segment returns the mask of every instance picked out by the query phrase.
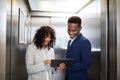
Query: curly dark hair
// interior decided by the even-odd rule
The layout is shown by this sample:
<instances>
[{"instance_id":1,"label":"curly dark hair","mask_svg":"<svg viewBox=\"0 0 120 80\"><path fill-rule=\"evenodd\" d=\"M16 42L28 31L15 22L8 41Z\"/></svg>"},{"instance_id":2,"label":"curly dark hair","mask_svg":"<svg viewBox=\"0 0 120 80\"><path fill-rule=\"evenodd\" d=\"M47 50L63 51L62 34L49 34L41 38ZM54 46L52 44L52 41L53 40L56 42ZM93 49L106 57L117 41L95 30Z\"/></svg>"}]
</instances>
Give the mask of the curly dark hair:
<instances>
[{"instance_id":1,"label":"curly dark hair","mask_svg":"<svg viewBox=\"0 0 120 80\"><path fill-rule=\"evenodd\" d=\"M55 46L55 42L56 38L54 29L53 29L49 26L41 26L37 31L34 37L33 41L37 48L42 48L42 45L44 41L45 37L50 35L51 36L51 40L48 44L48 48L49 50L51 46L52 48L54 44Z\"/></svg>"}]
</instances>

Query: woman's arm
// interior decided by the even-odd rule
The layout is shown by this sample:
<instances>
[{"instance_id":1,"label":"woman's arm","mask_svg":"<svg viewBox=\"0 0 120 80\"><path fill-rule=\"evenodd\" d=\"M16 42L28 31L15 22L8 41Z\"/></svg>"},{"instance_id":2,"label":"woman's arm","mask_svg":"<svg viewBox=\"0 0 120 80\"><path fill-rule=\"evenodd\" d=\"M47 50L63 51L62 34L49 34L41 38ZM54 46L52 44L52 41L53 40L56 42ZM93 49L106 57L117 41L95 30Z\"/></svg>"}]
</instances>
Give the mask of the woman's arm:
<instances>
[{"instance_id":1,"label":"woman's arm","mask_svg":"<svg viewBox=\"0 0 120 80\"><path fill-rule=\"evenodd\" d=\"M27 72L30 74L39 72L45 70L44 62L42 61L36 64L35 63L35 50L33 45L29 45L26 52L26 64Z\"/></svg>"}]
</instances>

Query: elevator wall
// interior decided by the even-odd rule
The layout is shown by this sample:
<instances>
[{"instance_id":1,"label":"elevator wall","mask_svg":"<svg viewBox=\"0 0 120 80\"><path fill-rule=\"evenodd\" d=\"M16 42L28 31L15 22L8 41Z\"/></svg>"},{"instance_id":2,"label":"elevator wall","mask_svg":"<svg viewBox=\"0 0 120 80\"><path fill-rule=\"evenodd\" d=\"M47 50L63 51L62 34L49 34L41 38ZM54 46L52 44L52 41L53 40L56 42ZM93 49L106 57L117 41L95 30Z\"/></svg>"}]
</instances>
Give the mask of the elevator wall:
<instances>
[{"instance_id":1,"label":"elevator wall","mask_svg":"<svg viewBox=\"0 0 120 80\"><path fill-rule=\"evenodd\" d=\"M39 17L31 17L31 26L30 23L30 17L28 9L29 8L27 4L24 2L28 0L0 0L0 80L27 80L27 74L25 66L25 55L27 44L31 42L34 35L36 29L40 27L42 25L48 25L52 26L55 30L57 34L57 39L55 47L56 58L64 58L66 54L66 47L69 37L67 33L67 24L67 17L63 17L63 18L58 16L54 17L45 17L47 16L42 17L38 16ZM89 74L89 79L92 80L111 80L115 79L120 80L120 52L120 28L119 30L120 23L119 19L120 15L120 4L120 0L101 0L101 18L99 14L95 15L89 14L86 16L90 15L92 17L87 17L82 16L83 22L82 27L83 25L83 31L82 33L89 39L92 44L92 65L90 69L88 70ZM63 80L65 76L65 71L62 71L57 74L56 75L57 80L61 80L61 76ZM20 33L20 26L22 23L24 32L24 37L21 39L19 35L23 35L21 34ZM22 21L20 24L20 18L22 16ZM21 12L22 14L21 16L20 16ZM66 37L62 36L65 35ZM109 62L110 64L107 63Z\"/></svg>"},{"instance_id":2,"label":"elevator wall","mask_svg":"<svg viewBox=\"0 0 120 80\"><path fill-rule=\"evenodd\" d=\"M5 80L5 76L6 72L5 74L6 68L5 69L6 66L6 35L5 37L6 33L6 0L0 0L0 80Z\"/></svg>"},{"instance_id":3,"label":"elevator wall","mask_svg":"<svg viewBox=\"0 0 120 80\"><path fill-rule=\"evenodd\" d=\"M120 61L119 63L120 59L120 36L119 38L120 34L120 7L119 3L120 5L120 0L117 0L117 80L120 80Z\"/></svg>"},{"instance_id":4,"label":"elevator wall","mask_svg":"<svg viewBox=\"0 0 120 80\"><path fill-rule=\"evenodd\" d=\"M7 15L6 13L7 18L6 23L7 21L6 31L6 35L3 36L6 36L6 44L7 42L6 47L7 47L6 50L6 59L5 57L6 62L5 66L6 70L6 74L5 76L6 80L27 80L27 74L25 66L25 54L26 46L28 42L29 41L25 38L27 37L27 38L29 37L28 32L29 34L29 19L30 19L28 7L25 1L27 0L6 0L6 1L7 6L6 4L7 10L6 8ZM19 36L24 35L22 38ZM21 33L20 33L21 31L20 30L24 31ZM4 78L3 80L5 80Z\"/></svg>"}]
</instances>

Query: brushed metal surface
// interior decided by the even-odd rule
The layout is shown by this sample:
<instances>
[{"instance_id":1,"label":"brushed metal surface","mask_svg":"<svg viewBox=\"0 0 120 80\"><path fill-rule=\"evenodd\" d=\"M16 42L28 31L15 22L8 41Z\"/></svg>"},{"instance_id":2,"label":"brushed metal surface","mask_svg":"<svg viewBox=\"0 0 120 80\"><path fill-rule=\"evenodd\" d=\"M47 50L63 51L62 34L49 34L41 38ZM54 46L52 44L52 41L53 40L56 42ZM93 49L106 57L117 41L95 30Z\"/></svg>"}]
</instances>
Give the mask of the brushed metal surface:
<instances>
[{"instance_id":1,"label":"brushed metal surface","mask_svg":"<svg viewBox=\"0 0 120 80\"><path fill-rule=\"evenodd\" d=\"M101 0L101 80L108 80L108 24L109 26L108 21L108 4L107 6L108 2L107 0Z\"/></svg>"},{"instance_id":2,"label":"brushed metal surface","mask_svg":"<svg viewBox=\"0 0 120 80\"><path fill-rule=\"evenodd\" d=\"M120 5L120 0L116 0L117 4L117 8L116 6L117 10L117 18L116 16L117 20L117 80L120 80L120 36L119 38L120 34L120 7L119 3Z\"/></svg>"},{"instance_id":3,"label":"brushed metal surface","mask_svg":"<svg viewBox=\"0 0 120 80\"><path fill-rule=\"evenodd\" d=\"M0 65L1 63L0 68L0 80L5 80L6 68L6 13L7 15L6 10L6 0L0 0Z\"/></svg>"}]
</instances>

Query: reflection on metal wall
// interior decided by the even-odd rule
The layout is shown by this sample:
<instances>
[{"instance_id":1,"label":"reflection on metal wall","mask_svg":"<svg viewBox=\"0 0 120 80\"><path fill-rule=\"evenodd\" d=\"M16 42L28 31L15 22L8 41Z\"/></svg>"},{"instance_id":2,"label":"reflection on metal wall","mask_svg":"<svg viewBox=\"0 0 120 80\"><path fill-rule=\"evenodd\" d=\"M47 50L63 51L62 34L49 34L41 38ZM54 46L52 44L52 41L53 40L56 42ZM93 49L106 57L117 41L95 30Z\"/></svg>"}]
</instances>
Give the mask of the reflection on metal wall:
<instances>
[{"instance_id":1,"label":"reflection on metal wall","mask_svg":"<svg viewBox=\"0 0 120 80\"><path fill-rule=\"evenodd\" d=\"M20 41L21 39L23 43L26 43L25 38L25 32L26 22L27 18L26 20L27 8L27 4L26 6L24 0L12 0L12 29L11 33L12 31L11 38L11 80L26 80L26 76L27 78L26 74L25 61L24 56L25 58L24 54L25 56L25 49L26 49L24 45L21 45L21 41ZM18 33L20 32L20 29L21 27L25 29L21 29L23 30L23 33ZM20 14L19 10L20 11L21 10L23 14ZM21 35L23 34L22 39L19 38L21 38L20 35ZM23 16L20 16L21 15Z\"/></svg>"},{"instance_id":2,"label":"reflection on metal wall","mask_svg":"<svg viewBox=\"0 0 120 80\"><path fill-rule=\"evenodd\" d=\"M19 39L20 41L19 36L20 35L22 34L19 34L20 26L21 24L23 28L26 28L27 24L26 20L30 21L26 18L27 10L28 12L27 7L24 1L25 0L7 0L7 6L6 4L7 10L6 9L7 15L7 27L6 29L7 33L6 38L7 36L7 43L6 48L7 46L6 53L6 59L5 57L6 61L6 80L26 80L27 76L25 65L24 56L25 58L25 49L26 49L25 45L22 45L18 43L20 42ZM23 21L25 22L21 23L20 21L20 17L19 8L24 12L23 19L24 19ZM25 43L27 42L25 38L27 36L24 36L24 44ZM27 29L26 30L27 32ZM0 79L1 80L1 77Z\"/></svg>"},{"instance_id":3,"label":"reflection on metal wall","mask_svg":"<svg viewBox=\"0 0 120 80\"><path fill-rule=\"evenodd\" d=\"M120 7L119 3L120 5L120 0L115 1L117 2L117 80L120 80L120 61L119 63L120 59L120 36L119 38L120 34Z\"/></svg>"},{"instance_id":4,"label":"reflection on metal wall","mask_svg":"<svg viewBox=\"0 0 120 80\"><path fill-rule=\"evenodd\" d=\"M17 48L17 53L16 51L17 55L14 57L16 57L16 61L15 66L16 64L16 71L15 69L16 73L16 78L13 80L27 80L28 75L27 72L25 62L25 56L27 45L23 43L20 43Z\"/></svg>"},{"instance_id":5,"label":"reflection on metal wall","mask_svg":"<svg viewBox=\"0 0 120 80\"><path fill-rule=\"evenodd\" d=\"M101 34L101 30L100 17L97 13L96 15L91 15L91 17L89 18L83 18L83 19L82 23L83 21L82 26L82 30L83 36L84 34L86 38L87 37L90 41L92 45L92 51L100 51L100 46Z\"/></svg>"},{"instance_id":6,"label":"reflection on metal wall","mask_svg":"<svg viewBox=\"0 0 120 80\"><path fill-rule=\"evenodd\" d=\"M6 69L5 66L6 68L6 0L0 0L0 80L5 80L5 76L6 72L5 73Z\"/></svg>"},{"instance_id":7,"label":"reflection on metal wall","mask_svg":"<svg viewBox=\"0 0 120 80\"><path fill-rule=\"evenodd\" d=\"M101 22L101 80L109 80L106 78L108 78L107 74L108 74L107 70L108 70L107 66L108 68L108 53L107 55L108 51L108 41L107 43L108 39L108 16L107 3L108 5L107 0L101 0L101 4L102 2L101 7L101 17L102 15Z\"/></svg>"},{"instance_id":8,"label":"reflection on metal wall","mask_svg":"<svg viewBox=\"0 0 120 80\"><path fill-rule=\"evenodd\" d=\"M7 0L7 24L6 28L7 26L6 31L7 31L6 36L6 40L7 38L6 43L6 48L7 46L6 51L6 80L10 80L11 78L11 65L10 67L11 63L11 27L12 23L10 22L12 22L11 17L11 8L12 4L11 6L11 0Z\"/></svg>"},{"instance_id":9,"label":"reflection on metal wall","mask_svg":"<svg viewBox=\"0 0 120 80\"><path fill-rule=\"evenodd\" d=\"M101 52L99 51L92 51L92 64L90 68L88 70L88 74L89 80L101 80L100 75L101 70L101 66L100 61L101 63L100 58Z\"/></svg>"}]
</instances>

